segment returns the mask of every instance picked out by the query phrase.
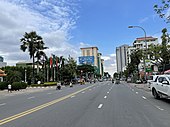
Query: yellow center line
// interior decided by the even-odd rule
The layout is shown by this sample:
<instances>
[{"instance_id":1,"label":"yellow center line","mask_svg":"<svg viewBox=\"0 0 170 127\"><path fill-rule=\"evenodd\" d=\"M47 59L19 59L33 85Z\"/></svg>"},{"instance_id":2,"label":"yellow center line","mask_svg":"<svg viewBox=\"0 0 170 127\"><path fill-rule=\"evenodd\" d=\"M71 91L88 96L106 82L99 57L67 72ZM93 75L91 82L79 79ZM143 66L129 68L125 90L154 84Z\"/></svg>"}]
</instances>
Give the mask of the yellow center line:
<instances>
[{"instance_id":1,"label":"yellow center line","mask_svg":"<svg viewBox=\"0 0 170 127\"><path fill-rule=\"evenodd\" d=\"M79 93L94 86L94 85L90 86L89 86L85 88L80 90L73 93L60 98L46 103L33 108L22 112L9 117L5 118L1 120L0 121L0 125L2 125L9 122L24 116L32 113L47 107L57 103L66 99Z\"/></svg>"}]
</instances>

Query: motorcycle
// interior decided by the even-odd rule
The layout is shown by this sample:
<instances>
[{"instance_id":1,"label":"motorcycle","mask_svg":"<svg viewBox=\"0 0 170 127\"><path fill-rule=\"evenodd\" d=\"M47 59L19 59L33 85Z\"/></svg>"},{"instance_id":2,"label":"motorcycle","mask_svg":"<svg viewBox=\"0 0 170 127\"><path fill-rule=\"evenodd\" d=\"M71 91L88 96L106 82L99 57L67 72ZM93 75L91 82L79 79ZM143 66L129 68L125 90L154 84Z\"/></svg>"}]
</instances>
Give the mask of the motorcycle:
<instances>
[{"instance_id":1,"label":"motorcycle","mask_svg":"<svg viewBox=\"0 0 170 127\"><path fill-rule=\"evenodd\" d=\"M61 85L57 85L56 90L58 89L59 91L61 89Z\"/></svg>"},{"instance_id":2,"label":"motorcycle","mask_svg":"<svg viewBox=\"0 0 170 127\"><path fill-rule=\"evenodd\" d=\"M71 81L70 83L70 87L73 87L73 85Z\"/></svg>"}]
</instances>

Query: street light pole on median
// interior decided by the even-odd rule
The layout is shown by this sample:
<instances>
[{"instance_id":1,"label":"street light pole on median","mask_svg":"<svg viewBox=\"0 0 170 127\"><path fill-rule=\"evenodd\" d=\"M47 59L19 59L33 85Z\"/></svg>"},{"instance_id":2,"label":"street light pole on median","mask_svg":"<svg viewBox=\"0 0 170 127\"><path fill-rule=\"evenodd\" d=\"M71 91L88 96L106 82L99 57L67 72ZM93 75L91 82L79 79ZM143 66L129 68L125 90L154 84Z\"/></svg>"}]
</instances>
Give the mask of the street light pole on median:
<instances>
[{"instance_id":1,"label":"street light pole on median","mask_svg":"<svg viewBox=\"0 0 170 127\"><path fill-rule=\"evenodd\" d=\"M130 26L127 28L139 28L143 30L145 39L144 38L145 44L145 49L143 61L144 63L144 78L146 82L146 62L145 61L147 57L146 51L147 53L147 47L146 36L146 32L144 28L140 26Z\"/></svg>"}]
</instances>

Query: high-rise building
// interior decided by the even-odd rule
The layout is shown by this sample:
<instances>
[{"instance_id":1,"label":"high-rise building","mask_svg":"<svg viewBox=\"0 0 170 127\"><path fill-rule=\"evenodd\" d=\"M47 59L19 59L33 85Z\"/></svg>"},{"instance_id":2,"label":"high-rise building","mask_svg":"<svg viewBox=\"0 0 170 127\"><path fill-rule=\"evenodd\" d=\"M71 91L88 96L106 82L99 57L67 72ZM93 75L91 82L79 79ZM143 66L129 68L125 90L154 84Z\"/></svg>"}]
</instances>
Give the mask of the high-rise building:
<instances>
[{"instance_id":1,"label":"high-rise building","mask_svg":"<svg viewBox=\"0 0 170 127\"><path fill-rule=\"evenodd\" d=\"M86 48L81 48L81 56L79 58L79 64L89 64L94 66L95 67L96 67L98 74L102 75L103 76L102 68L103 66L102 67L101 55L103 54L99 53L98 52L98 48L96 47L84 47Z\"/></svg>"},{"instance_id":2,"label":"high-rise building","mask_svg":"<svg viewBox=\"0 0 170 127\"><path fill-rule=\"evenodd\" d=\"M4 63L4 59L1 55L0 57L0 68L4 67L8 64L5 62Z\"/></svg>"},{"instance_id":3,"label":"high-rise building","mask_svg":"<svg viewBox=\"0 0 170 127\"><path fill-rule=\"evenodd\" d=\"M119 47L116 47L116 57L117 67L117 71L118 73L123 72L126 68L128 61L127 55L127 51L129 46L127 45L123 45Z\"/></svg>"},{"instance_id":4,"label":"high-rise building","mask_svg":"<svg viewBox=\"0 0 170 127\"><path fill-rule=\"evenodd\" d=\"M84 58L87 58L84 62L88 62L89 61L87 60L91 58L92 62L91 60L92 63L91 64L97 67L98 67L98 48L96 47L84 47L86 48L81 48L81 53Z\"/></svg>"}]
</instances>

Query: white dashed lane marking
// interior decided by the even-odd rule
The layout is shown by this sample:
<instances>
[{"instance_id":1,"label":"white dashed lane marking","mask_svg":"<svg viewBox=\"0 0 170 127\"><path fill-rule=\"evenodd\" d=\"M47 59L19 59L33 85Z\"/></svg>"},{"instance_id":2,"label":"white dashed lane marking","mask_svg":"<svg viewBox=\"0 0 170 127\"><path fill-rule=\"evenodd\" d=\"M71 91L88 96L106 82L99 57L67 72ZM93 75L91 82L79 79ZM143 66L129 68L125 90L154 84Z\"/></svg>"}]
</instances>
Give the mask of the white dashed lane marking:
<instances>
[{"instance_id":1,"label":"white dashed lane marking","mask_svg":"<svg viewBox=\"0 0 170 127\"><path fill-rule=\"evenodd\" d=\"M6 105L6 103L1 103L0 106L2 106Z\"/></svg>"},{"instance_id":2,"label":"white dashed lane marking","mask_svg":"<svg viewBox=\"0 0 170 127\"><path fill-rule=\"evenodd\" d=\"M86 93L84 91L81 93Z\"/></svg>"},{"instance_id":3,"label":"white dashed lane marking","mask_svg":"<svg viewBox=\"0 0 170 127\"><path fill-rule=\"evenodd\" d=\"M53 93L47 93L49 95Z\"/></svg>"},{"instance_id":4,"label":"white dashed lane marking","mask_svg":"<svg viewBox=\"0 0 170 127\"><path fill-rule=\"evenodd\" d=\"M135 93L138 94L138 92Z\"/></svg>"},{"instance_id":5,"label":"white dashed lane marking","mask_svg":"<svg viewBox=\"0 0 170 127\"><path fill-rule=\"evenodd\" d=\"M26 99L32 99L36 97L33 96Z\"/></svg>"},{"instance_id":6,"label":"white dashed lane marking","mask_svg":"<svg viewBox=\"0 0 170 127\"><path fill-rule=\"evenodd\" d=\"M108 92L107 92L108 94L110 93Z\"/></svg>"},{"instance_id":7,"label":"white dashed lane marking","mask_svg":"<svg viewBox=\"0 0 170 127\"><path fill-rule=\"evenodd\" d=\"M104 96L105 100L107 97L108 96Z\"/></svg>"},{"instance_id":8,"label":"white dashed lane marking","mask_svg":"<svg viewBox=\"0 0 170 127\"><path fill-rule=\"evenodd\" d=\"M148 99L146 97L142 96L143 99Z\"/></svg>"},{"instance_id":9,"label":"white dashed lane marking","mask_svg":"<svg viewBox=\"0 0 170 127\"><path fill-rule=\"evenodd\" d=\"M100 104L98 107L98 109L101 109L103 106L103 104Z\"/></svg>"}]
</instances>

